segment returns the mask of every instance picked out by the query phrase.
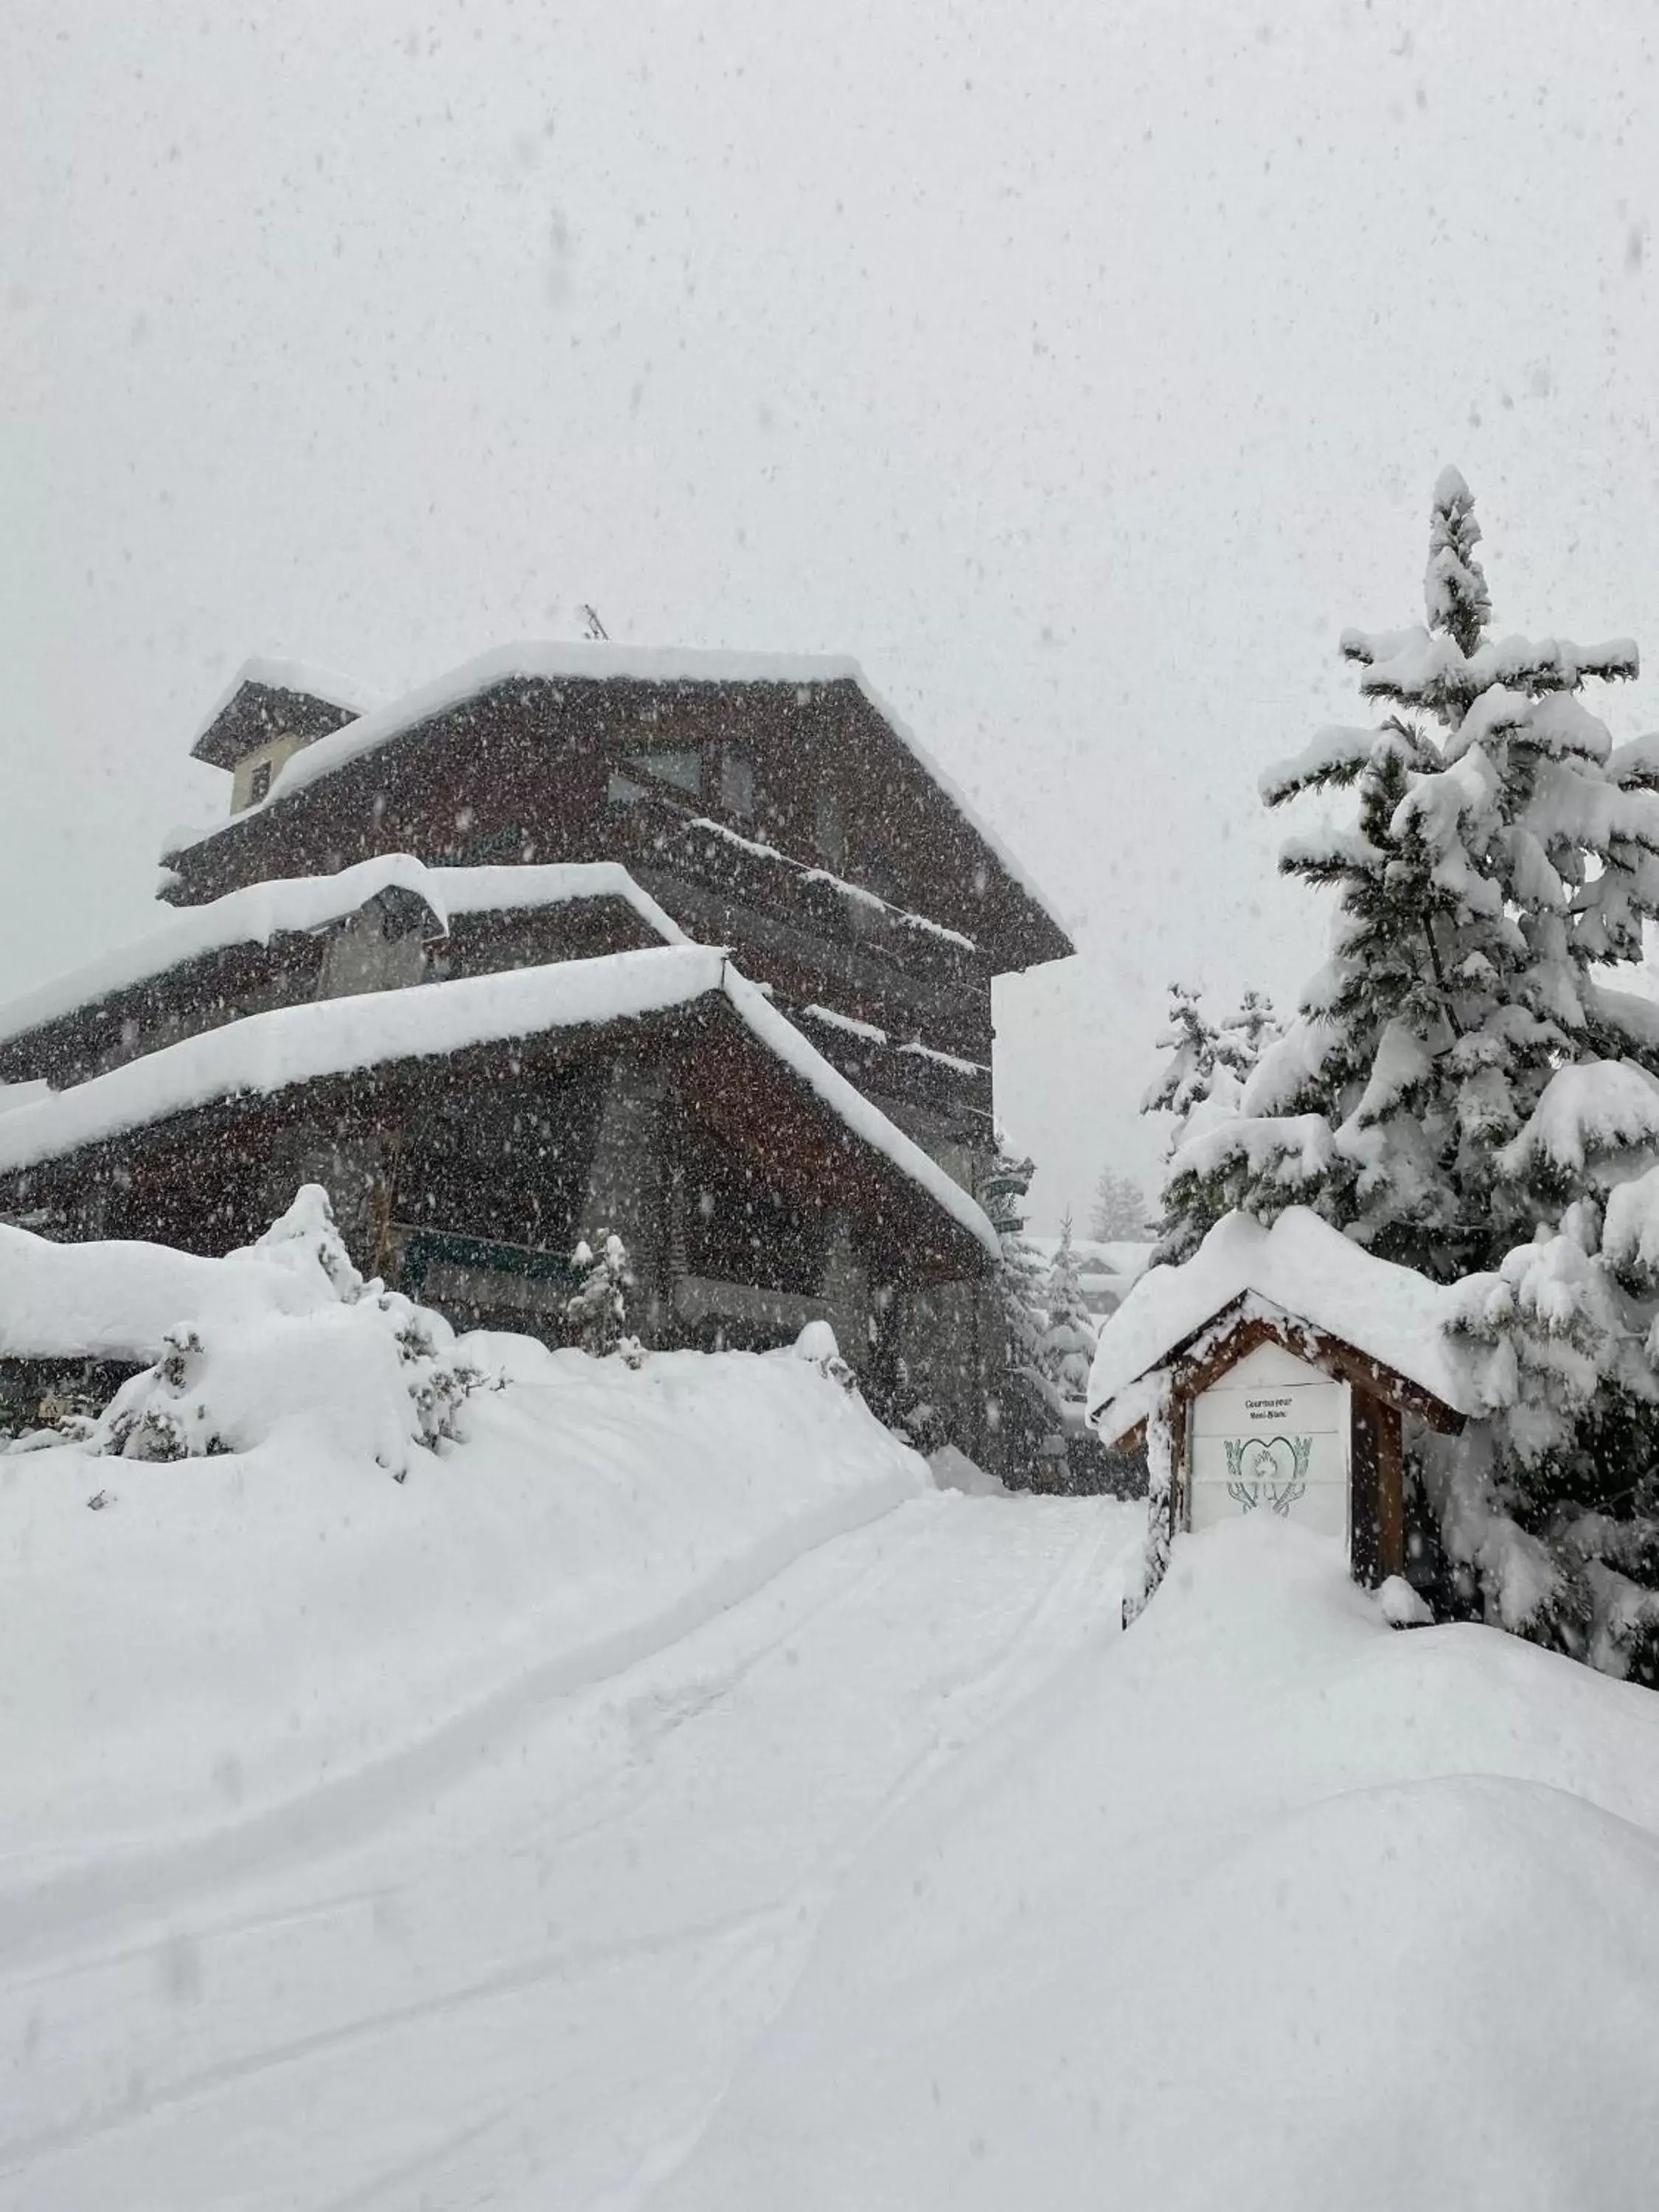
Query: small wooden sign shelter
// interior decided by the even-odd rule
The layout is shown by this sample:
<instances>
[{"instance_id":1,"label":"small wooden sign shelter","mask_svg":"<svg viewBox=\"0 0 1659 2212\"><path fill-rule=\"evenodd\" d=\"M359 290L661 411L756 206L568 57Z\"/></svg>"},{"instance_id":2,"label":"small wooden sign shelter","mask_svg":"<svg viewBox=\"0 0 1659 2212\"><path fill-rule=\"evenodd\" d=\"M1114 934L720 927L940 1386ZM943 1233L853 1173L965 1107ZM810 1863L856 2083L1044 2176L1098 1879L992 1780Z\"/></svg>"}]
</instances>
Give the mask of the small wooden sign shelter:
<instances>
[{"instance_id":1,"label":"small wooden sign shelter","mask_svg":"<svg viewBox=\"0 0 1659 2212\"><path fill-rule=\"evenodd\" d=\"M1343 1540L1352 1577L1371 1587L1405 1568L1402 1425L1407 1415L1442 1432L1460 1429L1469 1407L1439 1325L1443 1291L1407 1270L1373 1259L1303 1209L1292 1209L1271 1228L1230 1215L1184 1267L1152 1270L1103 1329L1091 1390L1091 1419L1104 1443L1121 1449L1147 1443L1150 1424L1158 1425L1158 1451L1167 1458L1169 1534L1254 1513L1272 1515Z\"/></svg>"}]
</instances>

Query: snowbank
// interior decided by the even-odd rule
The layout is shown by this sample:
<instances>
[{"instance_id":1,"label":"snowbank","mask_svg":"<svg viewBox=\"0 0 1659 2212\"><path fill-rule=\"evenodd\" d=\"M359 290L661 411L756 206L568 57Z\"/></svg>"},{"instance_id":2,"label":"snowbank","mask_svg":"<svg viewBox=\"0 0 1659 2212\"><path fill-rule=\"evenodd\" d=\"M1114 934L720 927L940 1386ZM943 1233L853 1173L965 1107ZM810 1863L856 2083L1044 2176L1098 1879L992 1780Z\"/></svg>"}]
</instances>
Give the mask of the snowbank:
<instances>
[{"instance_id":1,"label":"snowbank","mask_svg":"<svg viewBox=\"0 0 1659 2212\"><path fill-rule=\"evenodd\" d=\"M389 1387L363 1336L340 1325L359 1309L337 1305L310 1323L282 1319L235 1340L235 1369L215 1382L261 1417L264 1440L252 1449L154 1465L66 1447L0 1457L0 1735L7 1746L0 1858L46 1852L76 1862L122 1840L170 1840L250 1816L313 1788L344 1784L373 1797L374 1770L456 1729L487 1741L507 1697L518 1715L690 1628L777 1571L802 1549L929 1490L927 1467L817 1364L793 1354L653 1355L640 1370L505 1336L463 1339L461 1350L504 1382L467 1400L461 1443L412 1455L401 1483L378 1463L366 1427ZM302 1358L301 1333L331 1328L326 1361Z\"/></svg>"},{"instance_id":2,"label":"snowbank","mask_svg":"<svg viewBox=\"0 0 1659 2212\"><path fill-rule=\"evenodd\" d=\"M1659 1700L1486 1629L1389 1630L1377 1605L1346 1583L1333 1547L1292 1528L1238 1522L1197 1538L1138 1627L1075 1662L886 1826L847 1880L790 1999L672 2180L650 2199L653 2212L840 2212L845 2207L1090 2212L1104 2204L1190 2212L1447 2205L1636 2210L1650 2201L1659 2127L1649 2058L1659 2026Z\"/></svg>"},{"instance_id":3,"label":"snowbank","mask_svg":"<svg viewBox=\"0 0 1659 2212\"><path fill-rule=\"evenodd\" d=\"M1469 1383L1444 1331L1451 1311L1446 1291L1411 1270L1376 1259L1304 1208L1291 1207L1269 1227L1236 1212L1215 1225L1192 1259L1179 1267L1160 1266L1142 1275L1102 1328L1087 1394L1091 1415L1108 1440L1127 1431L1148 1409L1127 1397L1130 1386L1237 1299L1251 1293L1285 1315L1305 1321L1388 1365L1462 1412L1474 1411Z\"/></svg>"}]
</instances>

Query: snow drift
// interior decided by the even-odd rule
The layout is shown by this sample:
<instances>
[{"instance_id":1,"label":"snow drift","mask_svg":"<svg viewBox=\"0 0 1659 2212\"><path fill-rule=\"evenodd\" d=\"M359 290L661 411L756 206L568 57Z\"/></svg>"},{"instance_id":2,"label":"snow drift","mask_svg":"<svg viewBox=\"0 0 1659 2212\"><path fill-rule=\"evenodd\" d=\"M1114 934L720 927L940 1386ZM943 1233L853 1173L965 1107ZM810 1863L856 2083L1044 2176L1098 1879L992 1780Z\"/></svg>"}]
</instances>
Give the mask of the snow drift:
<instances>
[{"instance_id":1,"label":"snow drift","mask_svg":"<svg viewBox=\"0 0 1659 2212\"><path fill-rule=\"evenodd\" d=\"M0 1854L80 1856L118 1838L176 1838L370 1767L447 1725L489 1726L491 1698L550 1697L690 1626L775 1572L799 1551L931 1488L925 1462L883 1429L815 1353L652 1355L640 1369L505 1335L453 1339L441 1319L359 1280L330 1281L335 1235L305 1195L259 1249L212 1263L264 1310L177 1329L157 1365L132 1379L84 1441L0 1454L0 1735L8 1747ZM180 1431L176 1452L133 1449L135 1425L149 1416ZM471 1381L431 1418L434 1376Z\"/></svg>"},{"instance_id":2,"label":"snow drift","mask_svg":"<svg viewBox=\"0 0 1659 2212\"><path fill-rule=\"evenodd\" d=\"M1650 2202L1659 2127L1649 2054L1659 2029L1659 1701L1483 1628L1389 1631L1376 1604L1344 1581L1336 1548L1292 1528L1238 1522L1186 1542L1164 1591L1133 1632L1081 1657L896 1820L848 1881L789 2004L653 2212L805 2212L1140 2206L1171 2212L1341 2205L1348 2212L1425 2205L1637 2208Z\"/></svg>"}]
</instances>

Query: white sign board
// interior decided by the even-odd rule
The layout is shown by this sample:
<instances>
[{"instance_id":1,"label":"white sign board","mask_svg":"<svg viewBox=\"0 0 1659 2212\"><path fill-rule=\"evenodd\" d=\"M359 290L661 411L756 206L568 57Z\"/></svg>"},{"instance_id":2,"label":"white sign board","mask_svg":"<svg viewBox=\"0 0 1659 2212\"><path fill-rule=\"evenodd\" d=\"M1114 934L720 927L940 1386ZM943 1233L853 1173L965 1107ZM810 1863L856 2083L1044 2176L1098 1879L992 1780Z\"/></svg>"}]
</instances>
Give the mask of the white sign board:
<instances>
[{"instance_id":1,"label":"white sign board","mask_svg":"<svg viewBox=\"0 0 1659 2212\"><path fill-rule=\"evenodd\" d=\"M1346 1541L1348 1537L1350 1411L1349 1389L1273 1346L1263 1346L1193 1402L1189 1428L1189 1523L1194 1530L1246 1514L1269 1514Z\"/></svg>"}]
</instances>

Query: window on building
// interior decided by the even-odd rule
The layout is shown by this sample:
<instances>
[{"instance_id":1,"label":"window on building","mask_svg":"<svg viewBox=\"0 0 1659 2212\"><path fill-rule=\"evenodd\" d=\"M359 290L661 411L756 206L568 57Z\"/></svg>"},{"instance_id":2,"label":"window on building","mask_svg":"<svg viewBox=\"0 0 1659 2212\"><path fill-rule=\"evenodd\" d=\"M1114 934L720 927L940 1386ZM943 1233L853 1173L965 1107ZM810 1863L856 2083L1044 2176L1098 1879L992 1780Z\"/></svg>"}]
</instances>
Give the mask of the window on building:
<instances>
[{"instance_id":1,"label":"window on building","mask_svg":"<svg viewBox=\"0 0 1659 2212\"><path fill-rule=\"evenodd\" d=\"M751 817L755 810L755 773L753 758L745 748L728 744L721 757L720 795L722 803L727 811L742 817Z\"/></svg>"},{"instance_id":2,"label":"window on building","mask_svg":"<svg viewBox=\"0 0 1659 2212\"><path fill-rule=\"evenodd\" d=\"M258 763L252 769L250 784L250 804L258 804L269 794L272 775L272 763L267 759Z\"/></svg>"},{"instance_id":3,"label":"window on building","mask_svg":"<svg viewBox=\"0 0 1659 2212\"><path fill-rule=\"evenodd\" d=\"M624 764L635 768L656 779L698 798L702 791L702 766L700 754L696 747L664 746L634 751L626 756Z\"/></svg>"},{"instance_id":4,"label":"window on building","mask_svg":"<svg viewBox=\"0 0 1659 2212\"><path fill-rule=\"evenodd\" d=\"M815 812L815 843L823 866L839 875L844 871L846 854L846 836L844 811L840 793L833 790L823 790L817 796Z\"/></svg>"}]
</instances>

